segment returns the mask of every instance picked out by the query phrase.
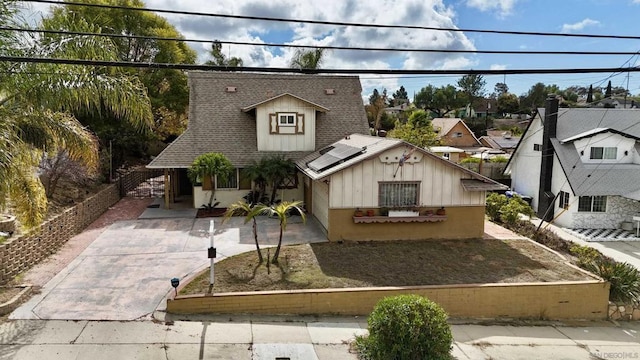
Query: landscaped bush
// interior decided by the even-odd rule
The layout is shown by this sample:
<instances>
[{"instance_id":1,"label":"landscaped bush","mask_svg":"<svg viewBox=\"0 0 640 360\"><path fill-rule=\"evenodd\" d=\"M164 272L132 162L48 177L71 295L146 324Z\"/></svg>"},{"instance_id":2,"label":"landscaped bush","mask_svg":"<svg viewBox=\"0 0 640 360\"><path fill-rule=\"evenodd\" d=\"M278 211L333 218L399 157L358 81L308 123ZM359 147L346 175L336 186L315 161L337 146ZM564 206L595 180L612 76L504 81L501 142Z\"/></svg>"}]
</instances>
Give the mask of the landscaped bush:
<instances>
[{"instance_id":1,"label":"landscaped bush","mask_svg":"<svg viewBox=\"0 0 640 360\"><path fill-rule=\"evenodd\" d=\"M507 163L509 159L505 156L498 155L490 159L490 162L493 163Z\"/></svg>"},{"instance_id":2,"label":"landscaped bush","mask_svg":"<svg viewBox=\"0 0 640 360\"><path fill-rule=\"evenodd\" d=\"M602 257L585 266L587 269L610 283L610 294L609 299L614 302L631 303L637 304L640 303L640 272L632 264L617 262L609 258Z\"/></svg>"},{"instance_id":3,"label":"landscaped bush","mask_svg":"<svg viewBox=\"0 0 640 360\"><path fill-rule=\"evenodd\" d=\"M480 159L478 158L468 157L463 159L459 162L462 164L473 163L480 163Z\"/></svg>"},{"instance_id":4,"label":"landscaped bush","mask_svg":"<svg viewBox=\"0 0 640 360\"><path fill-rule=\"evenodd\" d=\"M439 305L424 297L416 295L400 295L393 297L388 297L378 302L373 311L368 318L369 335L356 337L356 345L361 359L376 360L401 359L434 359L451 359L450 353L453 339L450 327L447 321L447 314Z\"/></svg>"},{"instance_id":5,"label":"landscaped bush","mask_svg":"<svg viewBox=\"0 0 640 360\"><path fill-rule=\"evenodd\" d=\"M583 268L587 268L591 264L603 258L603 255L597 250L593 248L587 246L583 246L578 244L573 244L570 248L570 253L577 257L577 265Z\"/></svg>"},{"instance_id":6,"label":"landscaped bush","mask_svg":"<svg viewBox=\"0 0 640 360\"><path fill-rule=\"evenodd\" d=\"M501 222L500 215L500 209L508 203L508 198L504 195L496 193L490 193L487 197L486 202L486 206L485 211L491 220L495 222Z\"/></svg>"}]
</instances>

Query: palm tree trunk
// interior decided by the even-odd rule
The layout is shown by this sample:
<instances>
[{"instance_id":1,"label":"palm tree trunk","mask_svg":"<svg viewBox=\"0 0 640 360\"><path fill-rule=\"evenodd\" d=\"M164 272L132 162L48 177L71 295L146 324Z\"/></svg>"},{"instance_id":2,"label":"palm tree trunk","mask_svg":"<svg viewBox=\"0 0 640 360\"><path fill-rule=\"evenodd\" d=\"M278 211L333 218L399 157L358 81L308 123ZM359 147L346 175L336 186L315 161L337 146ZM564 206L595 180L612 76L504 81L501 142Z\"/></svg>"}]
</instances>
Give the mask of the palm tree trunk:
<instances>
[{"instance_id":1,"label":"palm tree trunk","mask_svg":"<svg viewBox=\"0 0 640 360\"><path fill-rule=\"evenodd\" d=\"M279 239L278 244L276 250L274 254L272 262L273 264L277 264L278 262L278 258L282 243L283 233L283 225L281 220L280 225Z\"/></svg>"},{"instance_id":2,"label":"palm tree trunk","mask_svg":"<svg viewBox=\"0 0 640 360\"><path fill-rule=\"evenodd\" d=\"M253 218L253 231L256 248L259 260L259 264L263 264L262 263L264 260L259 246L257 230L257 223L255 218Z\"/></svg>"}]
</instances>

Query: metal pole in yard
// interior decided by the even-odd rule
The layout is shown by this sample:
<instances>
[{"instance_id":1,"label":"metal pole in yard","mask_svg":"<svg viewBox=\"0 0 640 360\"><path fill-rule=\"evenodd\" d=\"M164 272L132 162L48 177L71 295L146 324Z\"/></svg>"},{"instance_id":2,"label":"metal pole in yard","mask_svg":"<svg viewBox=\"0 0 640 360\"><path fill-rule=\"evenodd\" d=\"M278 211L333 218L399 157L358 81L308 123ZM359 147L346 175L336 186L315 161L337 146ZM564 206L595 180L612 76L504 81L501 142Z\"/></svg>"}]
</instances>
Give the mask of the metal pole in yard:
<instances>
[{"instance_id":1,"label":"metal pole in yard","mask_svg":"<svg viewBox=\"0 0 640 360\"><path fill-rule=\"evenodd\" d=\"M211 293L213 288L214 282L214 259L216 255L215 253L216 251L214 247L214 220L210 220L210 226L209 230L210 238L210 245L208 253L208 257L210 258L210 276L209 283L210 287L210 291Z\"/></svg>"}]
</instances>

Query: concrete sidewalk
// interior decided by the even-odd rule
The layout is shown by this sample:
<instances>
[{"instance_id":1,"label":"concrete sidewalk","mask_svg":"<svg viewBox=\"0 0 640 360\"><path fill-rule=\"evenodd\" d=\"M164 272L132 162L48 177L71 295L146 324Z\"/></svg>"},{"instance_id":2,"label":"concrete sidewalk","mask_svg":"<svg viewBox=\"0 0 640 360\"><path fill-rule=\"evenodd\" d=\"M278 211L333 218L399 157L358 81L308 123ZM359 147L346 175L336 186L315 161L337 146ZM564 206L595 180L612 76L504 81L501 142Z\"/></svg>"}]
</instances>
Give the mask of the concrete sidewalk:
<instances>
[{"instance_id":1,"label":"concrete sidewalk","mask_svg":"<svg viewBox=\"0 0 640 360\"><path fill-rule=\"evenodd\" d=\"M263 359L288 358L292 360L327 360L357 359L357 355L351 350L350 345L356 335L366 334L366 319L358 317L230 317L194 316L188 321L179 320L163 322L43 321L25 320L9 322L0 325L0 359L28 359L51 360L76 358L81 359ZM458 359L586 359L640 359L640 325L633 322L617 325L607 322L589 323L574 326L551 323L539 326L452 324L455 342L452 354Z\"/></svg>"}]
</instances>

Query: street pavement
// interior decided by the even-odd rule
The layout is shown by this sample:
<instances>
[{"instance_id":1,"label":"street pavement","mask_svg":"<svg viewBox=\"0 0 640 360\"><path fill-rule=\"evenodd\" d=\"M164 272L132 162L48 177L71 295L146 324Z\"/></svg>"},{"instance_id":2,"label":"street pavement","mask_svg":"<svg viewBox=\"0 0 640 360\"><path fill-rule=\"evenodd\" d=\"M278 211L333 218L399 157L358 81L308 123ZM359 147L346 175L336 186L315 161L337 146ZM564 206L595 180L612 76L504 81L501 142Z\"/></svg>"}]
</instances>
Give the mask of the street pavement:
<instances>
[{"instance_id":1,"label":"street pavement","mask_svg":"<svg viewBox=\"0 0 640 360\"><path fill-rule=\"evenodd\" d=\"M328 317L244 316L224 317L199 315L189 319L157 321L60 321L16 320L0 325L0 359L30 360L89 359L252 359L329 360L358 359L350 345L356 335L366 334L366 319L361 317ZM543 359L640 359L640 325L634 321L617 324L609 322L589 322L573 324L541 323L535 325L467 324L453 322L452 329L455 341L452 353L456 359L528 360Z\"/></svg>"}]
</instances>

